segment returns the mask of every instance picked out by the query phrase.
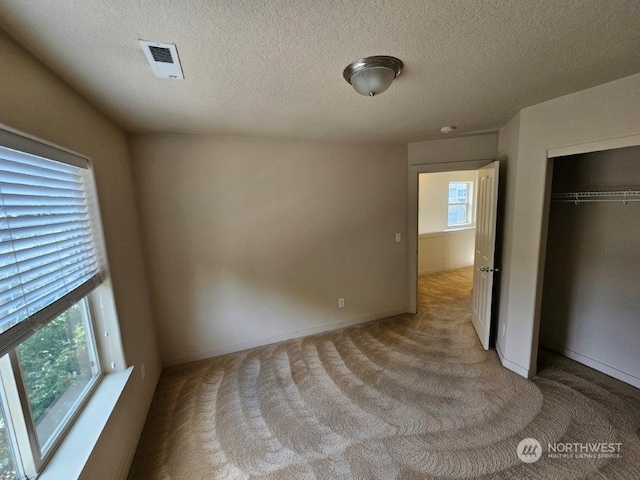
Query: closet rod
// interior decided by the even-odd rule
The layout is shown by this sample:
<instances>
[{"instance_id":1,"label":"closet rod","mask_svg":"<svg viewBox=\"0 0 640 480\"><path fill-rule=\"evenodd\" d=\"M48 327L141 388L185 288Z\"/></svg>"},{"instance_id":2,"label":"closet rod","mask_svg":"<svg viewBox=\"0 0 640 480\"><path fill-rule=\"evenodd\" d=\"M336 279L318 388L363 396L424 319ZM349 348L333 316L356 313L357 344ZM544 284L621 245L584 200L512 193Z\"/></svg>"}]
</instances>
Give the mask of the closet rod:
<instances>
[{"instance_id":1,"label":"closet rod","mask_svg":"<svg viewBox=\"0 0 640 480\"><path fill-rule=\"evenodd\" d=\"M636 202L640 201L640 190L625 190L621 191L608 191L553 193L551 196L553 202L569 202L577 204L581 203L598 202L624 202L622 203Z\"/></svg>"}]
</instances>

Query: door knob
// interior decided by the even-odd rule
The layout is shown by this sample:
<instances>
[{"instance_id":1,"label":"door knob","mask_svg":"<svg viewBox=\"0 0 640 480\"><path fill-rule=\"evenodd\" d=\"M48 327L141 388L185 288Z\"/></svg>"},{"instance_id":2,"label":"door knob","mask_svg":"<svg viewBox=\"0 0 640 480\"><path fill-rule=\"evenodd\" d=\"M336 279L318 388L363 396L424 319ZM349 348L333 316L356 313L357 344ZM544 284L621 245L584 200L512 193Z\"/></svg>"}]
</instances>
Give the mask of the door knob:
<instances>
[{"instance_id":1,"label":"door knob","mask_svg":"<svg viewBox=\"0 0 640 480\"><path fill-rule=\"evenodd\" d=\"M494 268L496 269L489 267L480 267L480 269L479 270L483 272L494 272L498 273L500 271L499 268Z\"/></svg>"}]
</instances>

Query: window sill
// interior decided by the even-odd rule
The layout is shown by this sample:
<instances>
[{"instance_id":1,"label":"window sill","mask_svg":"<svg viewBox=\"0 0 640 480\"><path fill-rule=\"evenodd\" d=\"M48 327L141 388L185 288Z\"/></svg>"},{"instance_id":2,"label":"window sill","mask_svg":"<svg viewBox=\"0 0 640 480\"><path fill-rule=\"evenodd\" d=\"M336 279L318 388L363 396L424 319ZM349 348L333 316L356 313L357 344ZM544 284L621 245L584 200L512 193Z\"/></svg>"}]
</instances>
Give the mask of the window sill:
<instances>
[{"instance_id":1,"label":"window sill","mask_svg":"<svg viewBox=\"0 0 640 480\"><path fill-rule=\"evenodd\" d=\"M466 226L459 228L453 228L438 232L432 232L419 234L418 238L421 239L437 237L453 235L457 233L471 230L475 230L476 226Z\"/></svg>"},{"instance_id":2,"label":"window sill","mask_svg":"<svg viewBox=\"0 0 640 480\"><path fill-rule=\"evenodd\" d=\"M468 225L463 225L456 227L451 227L444 230L446 232L453 232L467 230L471 230L476 228L475 225L470 224Z\"/></svg>"},{"instance_id":3,"label":"window sill","mask_svg":"<svg viewBox=\"0 0 640 480\"><path fill-rule=\"evenodd\" d=\"M78 479L117 403L129 380L134 367L130 367L123 371L105 375L64 439L58 448L37 478L39 480Z\"/></svg>"}]
</instances>

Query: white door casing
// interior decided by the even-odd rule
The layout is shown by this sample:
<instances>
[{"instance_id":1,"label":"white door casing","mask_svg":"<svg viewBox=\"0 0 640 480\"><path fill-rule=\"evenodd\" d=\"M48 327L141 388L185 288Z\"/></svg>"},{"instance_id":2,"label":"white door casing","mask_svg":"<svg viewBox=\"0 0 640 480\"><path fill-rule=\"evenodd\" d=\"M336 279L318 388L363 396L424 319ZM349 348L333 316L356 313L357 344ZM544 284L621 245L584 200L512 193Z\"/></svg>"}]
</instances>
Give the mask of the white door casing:
<instances>
[{"instance_id":1,"label":"white door casing","mask_svg":"<svg viewBox=\"0 0 640 480\"><path fill-rule=\"evenodd\" d=\"M499 161L495 161L478 170L476 231L472 301L472 322L484 349L489 350L494 274L498 271L494 266L495 254L497 209L498 201Z\"/></svg>"},{"instance_id":2,"label":"white door casing","mask_svg":"<svg viewBox=\"0 0 640 480\"><path fill-rule=\"evenodd\" d=\"M408 223L409 227L408 244L409 270L409 276L408 280L409 286L408 313L416 314L417 310L418 265L418 201L419 197L418 180L419 173L428 173L445 172L465 170L476 170L485 166L493 160L487 158L464 161L455 161L444 163L431 163L411 165L408 172L409 196L409 218Z\"/></svg>"}]
</instances>

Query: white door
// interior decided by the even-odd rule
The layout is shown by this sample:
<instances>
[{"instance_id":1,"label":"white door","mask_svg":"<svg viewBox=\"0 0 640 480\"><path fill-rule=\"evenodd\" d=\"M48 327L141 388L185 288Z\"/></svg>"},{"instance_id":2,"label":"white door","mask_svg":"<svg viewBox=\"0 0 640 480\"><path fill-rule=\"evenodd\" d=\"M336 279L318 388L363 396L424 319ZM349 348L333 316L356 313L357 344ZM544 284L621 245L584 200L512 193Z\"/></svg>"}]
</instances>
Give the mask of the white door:
<instances>
[{"instance_id":1,"label":"white door","mask_svg":"<svg viewBox=\"0 0 640 480\"><path fill-rule=\"evenodd\" d=\"M478 179L476 233L472 301L472 323L485 350L488 350L489 346L494 275L497 270L494 264L496 233L497 204L498 200L499 162L496 161L478 170Z\"/></svg>"}]
</instances>

